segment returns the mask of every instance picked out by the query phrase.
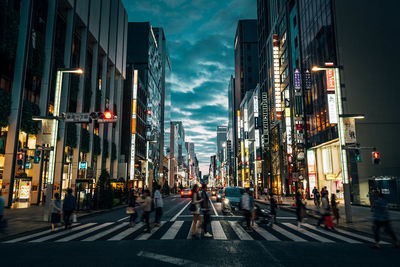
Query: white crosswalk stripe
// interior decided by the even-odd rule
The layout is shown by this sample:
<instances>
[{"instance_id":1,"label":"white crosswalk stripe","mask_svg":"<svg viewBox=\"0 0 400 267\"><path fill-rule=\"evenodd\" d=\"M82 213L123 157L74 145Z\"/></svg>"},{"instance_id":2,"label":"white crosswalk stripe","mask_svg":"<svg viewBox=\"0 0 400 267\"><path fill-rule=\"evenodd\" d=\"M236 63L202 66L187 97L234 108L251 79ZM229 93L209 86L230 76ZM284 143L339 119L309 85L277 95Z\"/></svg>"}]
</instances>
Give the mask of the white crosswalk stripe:
<instances>
[{"instance_id":1,"label":"white crosswalk stripe","mask_svg":"<svg viewBox=\"0 0 400 267\"><path fill-rule=\"evenodd\" d=\"M123 222L112 228L102 232L100 232L97 234L93 236L91 236L87 238L82 240L83 241L94 241L99 239L119 229L124 227L130 223L128 222Z\"/></svg>"},{"instance_id":2,"label":"white crosswalk stripe","mask_svg":"<svg viewBox=\"0 0 400 267\"><path fill-rule=\"evenodd\" d=\"M91 228L81 232L68 236L58 240L55 241L57 242L65 242L73 240L93 232L108 226L114 223L110 222L108 223L104 223L95 227Z\"/></svg>"},{"instance_id":3,"label":"white crosswalk stripe","mask_svg":"<svg viewBox=\"0 0 400 267\"><path fill-rule=\"evenodd\" d=\"M107 240L109 241L118 241L123 239L141 228L144 224L143 222L140 222L134 225L134 227L130 228L129 228L112 237Z\"/></svg>"},{"instance_id":4,"label":"white crosswalk stripe","mask_svg":"<svg viewBox=\"0 0 400 267\"><path fill-rule=\"evenodd\" d=\"M273 229L277 231L281 234L296 242L307 242L306 240L286 230L282 228L277 225L273 225Z\"/></svg>"},{"instance_id":5,"label":"white crosswalk stripe","mask_svg":"<svg viewBox=\"0 0 400 267\"><path fill-rule=\"evenodd\" d=\"M190 228L186 239L192 239L193 224L193 222L191 222Z\"/></svg>"},{"instance_id":6,"label":"white crosswalk stripe","mask_svg":"<svg viewBox=\"0 0 400 267\"><path fill-rule=\"evenodd\" d=\"M335 242L331 240L313 233L302 228L297 229L297 226L294 225L290 223L282 223L286 226L294 230L298 230L299 232L312 238L321 242L326 243L333 243Z\"/></svg>"},{"instance_id":7,"label":"white crosswalk stripe","mask_svg":"<svg viewBox=\"0 0 400 267\"><path fill-rule=\"evenodd\" d=\"M83 225L82 225L74 228L59 232L55 234L50 235L37 239L30 241L31 242L37 243L38 242L43 242L51 239L56 238L60 236L66 235L88 227L97 224L95 223L88 223Z\"/></svg>"},{"instance_id":8,"label":"white crosswalk stripe","mask_svg":"<svg viewBox=\"0 0 400 267\"><path fill-rule=\"evenodd\" d=\"M375 243L375 240L374 239L363 236L353 233L349 232L345 230L340 229L336 229L336 231L350 236L355 237L359 239L374 243ZM379 243L384 244L389 244L388 242L382 241Z\"/></svg>"},{"instance_id":9,"label":"white crosswalk stripe","mask_svg":"<svg viewBox=\"0 0 400 267\"><path fill-rule=\"evenodd\" d=\"M158 228L152 229L150 233L144 233L140 234L137 238L134 239L136 240L146 240L150 238L150 236L152 236L158 229L162 227L165 222L166 221L161 221L161 226Z\"/></svg>"},{"instance_id":10,"label":"white crosswalk stripe","mask_svg":"<svg viewBox=\"0 0 400 267\"><path fill-rule=\"evenodd\" d=\"M326 230L318 229L318 227L311 225L307 223L304 223L303 226L307 226L306 227L324 234L346 242L354 244L358 244L361 243L361 242L348 238L344 236L327 231Z\"/></svg>"},{"instance_id":11,"label":"white crosswalk stripe","mask_svg":"<svg viewBox=\"0 0 400 267\"><path fill-rule=\"evenodd\" d=\"M273 235L263 228L255 224L252 228L265 239L269 241L281 241L278 238Z\"/></svg>"},{"instance_id":12,"label":"white crosswalk stripe","mask_svg":"<svg viewBox=\"0 0 400 267\"><path fill-rule=\"evenodd\" d=\"M227 240L227 238L225 234L221 225L220 221L211 221L211 226L213 234L213 238L217 240Z\"/></svg>"},{"instance_id":13,"label":"white crosswalk stripe","mask_svg":"<svg viewBox=\"0 0 400 267\"><path fill-rule=\"evenodd\" d=\"M2 243L32 242L36 243L48 241L55 242L66 242L78 240L88 242L99 240L107 236L107 241L117 241L127 239L130 235L136 234L132 237L136 240L146 240L150 238L154 239L169 240L184 238L192 239L192 222L180 220L180 221L169 222L166 226L163 220L160 228L153 228L151 233L143 233L141 229L146 225L142 221L129 228L129 222L106 222L101 224L93 223L86 223L64 231L58 229L54 233L48 230L15 238ZM220 220L212 220L211 225L214 240L227 240L232 239L233 232L241 240L247 240L262 239L268 241L281 241L289 239L296 242L321 242L325 243L344 242L352 244L359 244L367 242L374 242L373 238L341 229L337 229L333 232L322 229L308 223L304 223L302 228L298 229L296 225L289 222L285 222L274 224L271 228L256 224L252 228L254 232L248 233L241 224L236 221L225 221L231 226L226 229ZM190 223L190 229L188 230L188 223ZM386 241L381 244L388 244ZM162 228L162 233L158 231Z\"/></svg>"},{"instance_id":14,"label":"white crosswalk stripe","mask_svg":"<svg viewBox=\"0 0 400 267\"><path fill-rule=\"evenodd\" d=\"M233 221L229 221L229 223L234 231L241 240L253 240L253 239L238 223Z\"/></svg>"},{"instance_id":15,"label":"white crosswalk stripe","mask_svg":"<svg viewBox=\"0 0 400 267\"><path fill-rule=\"evenodd\" d=\"M175 221L165 234L160 238L163 240L167 240L174 239L176 236L178 232L182 225L183 225L184 221Z\"/></svg>"}]
</instances>

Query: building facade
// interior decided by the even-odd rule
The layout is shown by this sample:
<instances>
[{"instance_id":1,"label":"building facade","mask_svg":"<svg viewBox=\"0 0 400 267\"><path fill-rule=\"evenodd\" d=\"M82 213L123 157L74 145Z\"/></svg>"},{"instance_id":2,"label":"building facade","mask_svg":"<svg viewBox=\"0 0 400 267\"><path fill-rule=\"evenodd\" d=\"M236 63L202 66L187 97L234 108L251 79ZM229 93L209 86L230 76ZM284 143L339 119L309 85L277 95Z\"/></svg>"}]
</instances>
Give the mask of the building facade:
<instances>
[{"instance_id":1,"label":"building facade","mask_svg":"<svg viewBox=\"0 0 400 267\"><path fill-rule=\"evenodd\" d=\"M52 116L53 114L103 112L109 109L115 116L121 114L122 88L126 72L125 68L127 24L127 14L120 0L86 1L40 1L24 0L19 2L7 1L7 9L2 9L7 17L1 31L12 31L2 33L2 42L7 44L0 53L4 63L1 72L1 88L2 100L9 99L11 104L9 108L2 104L10 116L2 119L1 132L3 152L0 156L1 184L2 191L6 193L6 206L27 207L30 203L38 204L46 197L51 200L54 191L64 195L67 188L72 188L77 196L78 209L84 208L84 198L93 194L93 182L97 180L102 170L107 170L111 176L117 178L121 123L107 124L94 122L77 124L60 120L58 124L58 137L55 151L49 149L50 144L48 132L40 130L45 128L49 121L42 121L42 125L32 120L32 116ZM57 72L60 68L67 69L83 69L82 74L64 72L62 78L62 89L56 85ZM16 157L22 154L22 162Z\"/></svg>"}]
</instances>

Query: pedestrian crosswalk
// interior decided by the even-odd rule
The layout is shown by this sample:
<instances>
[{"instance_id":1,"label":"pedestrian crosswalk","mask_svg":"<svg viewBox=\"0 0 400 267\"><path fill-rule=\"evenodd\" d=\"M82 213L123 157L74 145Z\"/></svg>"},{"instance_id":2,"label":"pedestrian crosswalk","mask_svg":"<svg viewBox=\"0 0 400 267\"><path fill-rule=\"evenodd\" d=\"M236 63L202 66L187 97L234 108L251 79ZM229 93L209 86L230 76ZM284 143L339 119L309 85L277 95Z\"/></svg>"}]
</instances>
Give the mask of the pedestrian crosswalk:
<instances>
[{"instance_id":1,"label":"pedestrian crosswalk","mask_svg":"<svg viewBox=\"0 0 400 267\"><path fill-rule=\"evenodd\" d=\"M190 221L178 221L161 222L160 226L152 229L150 233L144 233L145 225L143 222L139 222L132 226L127 222L118 221L114 222L94 223L96 222L75 224L72 229L64 230L60 227L54 231L47 230L32 234L17 237L3 242L4 243L30 242L34 243L47 242L63 242L82 241L86 242L101 241L113 242L124 240L144 240L153 239L166 240L192 239L192 229ZM335 231L331 231L305 223L299 229L294 222L281 222L272 226L273 227L262 224L255 224L250 230L243 227L240 222L225 220L212 220L209 228L213 237L208 239L221 240L254 240L303 242L338 243L360 244L374 241L370 237L341 229Z\"/></svg>"}]
</instances>

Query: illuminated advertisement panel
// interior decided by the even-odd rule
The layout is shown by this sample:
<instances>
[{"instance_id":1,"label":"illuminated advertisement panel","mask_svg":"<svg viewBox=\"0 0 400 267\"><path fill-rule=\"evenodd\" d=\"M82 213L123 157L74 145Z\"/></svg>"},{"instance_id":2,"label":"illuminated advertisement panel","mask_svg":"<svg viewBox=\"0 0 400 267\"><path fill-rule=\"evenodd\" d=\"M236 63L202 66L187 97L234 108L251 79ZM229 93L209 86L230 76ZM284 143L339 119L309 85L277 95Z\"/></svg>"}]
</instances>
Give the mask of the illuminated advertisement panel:
<instances>
[{"instance_id":1,"label":"illuminated advertisement panel","mask_svg":"<svg viewBox=\"0 0 400 267\"><path fill-rule=\"evenodd\" d=\"M134 180L135 166L135 148L136 142L135 138L136 128L136 119L137 99L138 78L138 70L134 70L133 88L132 97L132 128L131 143L131 147L130 168L130 180Z\"/></svg>"},{"instance_id":2,"label":"illuminated advertisement panel","mask_svg":"<svg viewBox=\"0 0 400 267\"><path fill-rule=\"evenodd\" d=\"M327 91L330 92L335 92L335 79L334 70L332 69L327 69L326 72Z\"/></svg>"},{"instance_id":3,"label":"illuminated advertisement panel","mask_svg":"<svg viewBox=\"0 0 400 267\"><path fill-rule=\"evenodd\" d=\"M338 122L337 106L335 94L334 94L330 93L332 94L327 94L328 108L329 123L332 124L337 124Z\"/></svg>"},{"instance_id":4,"label":"illuminated advertisement panel","mask_svg":"<svg viewBox=\"0 0 400 267\"><path fill-rule=\"evenodd\" d=\"M281 97L280 80L280 76L279 69L280 65L279 60L279 46L278 37L275 33L273 36L273 54L274 74L274 86L275 104L276 118L277 120L281 120L282 114L281 116L282 110L282 101Z\"/></svg>"}]
</instances>

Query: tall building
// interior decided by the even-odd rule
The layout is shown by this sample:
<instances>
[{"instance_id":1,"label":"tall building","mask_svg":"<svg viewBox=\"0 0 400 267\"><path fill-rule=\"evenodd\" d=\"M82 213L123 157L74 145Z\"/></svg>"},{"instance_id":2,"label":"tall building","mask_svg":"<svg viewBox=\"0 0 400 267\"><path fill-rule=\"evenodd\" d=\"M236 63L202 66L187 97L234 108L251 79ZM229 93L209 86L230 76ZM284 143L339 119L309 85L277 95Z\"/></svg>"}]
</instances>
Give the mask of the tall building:
<instances>
[{"instance_id":1,"label":"tall building","mask_svg":"<svg viewBox=\"0 0 400 267\"><path fill-rule=\"evenodd\" d=\"M239 20L236 31L234 42L235 70L234 86L229 86L234 89L233 103L234 111L233 127L236 132L233 136L235 138L233 151L236 152L235 158L237 157L240 150L240 142L238 138L238 112L240 108L240 105L247 91L252 90L257 87L258 79L258 49L257 26L257 20Z\"/></svg>"},{"instance_id":2,"label":"tall building","mask_svg":"<svg viewBox=\"0 0 400 267\"><path fill-rule=\"evenodd\" d=\"M149 157L152 161L149 165L148 175L147 180L144 181L144 185L151 186L153 180L158 182L160 170L163 170L164 163L163 154L164 147L163 146L164 135L163 130L163 106L165 83L165 72L164 67L166 54L164 41L160 44L156 37L155 32L149 22L128 22L128 46L127 61L133 69L138 71L138 78L141 82L147 95L146 117L146 132L145 139ZM131 131L132 126L123 124L123 131ZM123 116L130 116L131 112L127 105ZM158 29L159 37L163 35L162 29ZM130 170L132 167L133 160L130 164ZM164 39L161 37L158 39Z\"/></svg>"},{"instance_id":3,"label":"tall building","mask_svg":"<svg viewBox=\"0 0 400 267\"><path fill-rule=\"evenodd\" d=\"M227 138L227 164L228 170L227 175L229 180L229 184L234 184L232 183L236 178L236 154L237 156L236 148L237 132L235 127L236 123L237 112L235 111L234 104L235 82L235 78L231 75L229 84L228 89L228 117Z\"/></svg>"},{"instance_id":4,"label":"tall building","mask_svg":"<svg viewBox=\"0 0 400 267\"><path fill-rule=\"evenodd\" d=\"M388 36L396 31L396 11L398 5L396 1L387 1L383 6L373 2L367 5L362 1L350 1L335 0L323 1L300 0L296 1L258 1L258 15L260 58L260 88L262 93L267 95L269 150L271 178L270 185L276 192L293 193L299 186L310 193L314 186L321 187L326 186L330 192L335 192L339 198L344 198L347 188L351 199L345 200L360 204L370 204L366 196L370 186L386 191L389 202L399 204L398 190L396 186L400 172L400 167L397 163L396 153L400 148L398 142L386 142L396 138L398 130L397 116L392 107L396 106L393 99L400 95L396 87L395 61L400 57L399 50L392 46L387 47L380 40L381 36ZM371 159L371 152L374 147L384 156L378 166ZM343 123L350 130L339 140L338 125ZM325 63L331 63L327 68L317 72L312 71L314 66L325 67ZM341 106L344 115L339 118L336 112ZM341 151L339 141L345 142L346 150ZM355 115L365 115L363 120L354 120ZM333 75L336 71L328 68L336 66L338 75ZM370 18L363 14L375 14ZM381 88L380 94L375 90ZM382 97L390 95L390 99ZM369 30L358 31L361 28ZM274 147L280 147L279 151Z\"/></svg>"},{"instance_id":5,"label":"tall building","mask_svg":"<svg viewBox=\"0 0 400 267\"><path fill-rule=\"evenodd\" d=\"M30 204L39 204L43 198L43 191L46 190L47 199L51 199L53 193L58 192L63 196L67 188L72 188L77 197L77 209L83 208L83 196L91 196L93 192L93 184L98 178L101 170L107 170L113 178L117 178L117 171L120 143L121 121L117 120L116 125L93 122L76 124L62 120L53 124L52 120L42 121L43 132L38 122L32 121L32 116L48 116L66 113L82 113L111 111L118 117L121 113L122 89L126 71L125 66L127 34L127 14L120 0L84 1L34 1L8 1L6 25L1 25L1 44L0 57L2 62L0 70L0 95L2 111L0 122L0 184L3 192L8 192L5 206L26 207ZM63 72L61 88L56 83L59 68L72 69L82 68L83 72ZM58 139L55 131L49 130L58 123ZM55 150L41 149L52 145ZM22 155L22 161L17 159L17 155ZM35 153L40 153L39 157L35 157Z\"/></svg>"}]
</instances>

